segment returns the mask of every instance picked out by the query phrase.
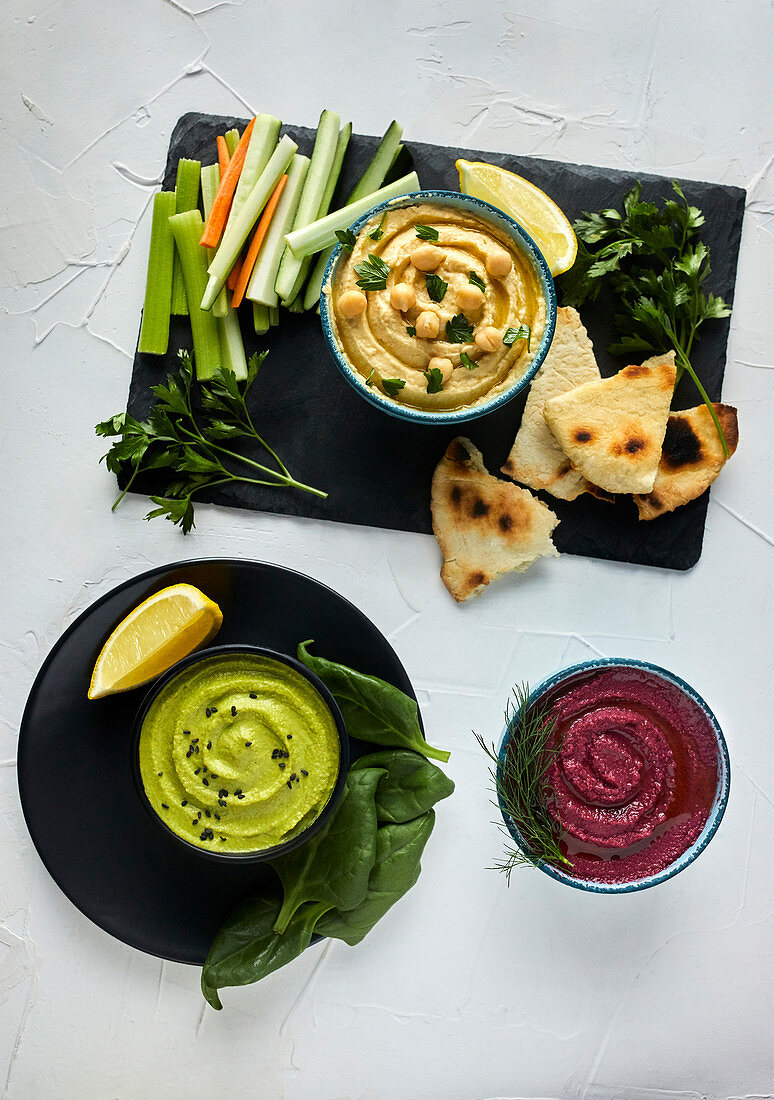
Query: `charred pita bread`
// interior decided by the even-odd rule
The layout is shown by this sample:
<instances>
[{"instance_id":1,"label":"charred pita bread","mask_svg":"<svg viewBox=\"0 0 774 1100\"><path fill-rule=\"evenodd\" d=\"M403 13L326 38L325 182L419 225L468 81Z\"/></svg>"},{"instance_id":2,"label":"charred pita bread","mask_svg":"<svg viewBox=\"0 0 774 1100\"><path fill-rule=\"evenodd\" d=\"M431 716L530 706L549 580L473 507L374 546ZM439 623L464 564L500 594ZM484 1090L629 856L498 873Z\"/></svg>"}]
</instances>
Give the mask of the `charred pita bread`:
<instances>
[{"instance_id":1,"label":"charred pita bread","mask_svg":"<svg viewBox=\"0 0 774 1100\"><path fill-rule=\"evenodd\" d=\"M669 512L701 495L713 482L727 460L718 433L707 406L703 404L692 409L669 414L661 457L653 487L649 494L634 496L641 520L651 520L664 513ZM735 452L738 441L737 410L731 406L715 403L713 407L719 420L731 454Z\"/></svg>"},{"instance_id":2,"label":"charred pita bread","mask_svg":"<svg viewBox=\"0 0 774 1100\"><path fill-rule=\"evenodd\" d=\"M653 487L660 458L675 381L674 353L652 358L641 365L627 366L612 377L586 383L547 401L544 412L546 422L575 469L593 484L610 493L649 493Z\"/></svg>"},{"instance_id":3,"label":"charred pita bread","mask_svg":"<svg viewBox=\"0 0 774 1100\"><path fill-rule=\"evenodd\" d=\"M591 341L577 311L571 307L558 308L555 333L547 355L531 385L521 423L512 449L502 469L504 474L536 490L544 490L561 499L573 500L586 490L586 480L573 467L546 423L543 413L547 401L584 383L601 380Z\"/></svg>"},{"instance_id":4,"label":"charred pita bread","mask_svg":"<svg viewBox=\"0 0 774 1100\"><path fill-rule=\"evenodd\" d=\"M469 440L458 436L449 446L433 476L431 498L433 529L444 557L441 578L454 599L460 602L477 595L496 577L511 571L523 571L541 556L558 554L549 537L559 521L550 509L525 489L490 475L484 465L481 453Z\"/></svg>"}]
</instances>

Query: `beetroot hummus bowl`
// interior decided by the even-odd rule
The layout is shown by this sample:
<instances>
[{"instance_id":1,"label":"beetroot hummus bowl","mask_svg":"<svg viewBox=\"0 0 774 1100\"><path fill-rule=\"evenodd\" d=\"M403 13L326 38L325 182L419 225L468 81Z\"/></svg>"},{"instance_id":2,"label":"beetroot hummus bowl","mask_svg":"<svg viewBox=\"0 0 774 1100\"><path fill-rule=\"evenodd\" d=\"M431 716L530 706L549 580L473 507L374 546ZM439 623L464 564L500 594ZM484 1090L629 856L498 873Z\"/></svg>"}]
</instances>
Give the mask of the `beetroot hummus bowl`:
<instances>
[{"instance_id":1,"label":"beetroot hummus bowl","mask_svg":"<svg viewBox=\"0 0 774 1100\"><path fill-rule=\"evenodd\" d=\"M599 893L630 892L656 885L684 869L705 849L722 819L729 794L730 772L726 743L714 714L695 690L671 672L644 662L612 658L583 663L554 674L531 692L518 713L507 722L499 752L496 775L498 798L506 827L525 857L548 875L575 888ZM524 819L513 797L525 736L544 737L545 750L539 816L553 837L552 855L536 857L525 830Z\"/></svg>"}]
</instances>

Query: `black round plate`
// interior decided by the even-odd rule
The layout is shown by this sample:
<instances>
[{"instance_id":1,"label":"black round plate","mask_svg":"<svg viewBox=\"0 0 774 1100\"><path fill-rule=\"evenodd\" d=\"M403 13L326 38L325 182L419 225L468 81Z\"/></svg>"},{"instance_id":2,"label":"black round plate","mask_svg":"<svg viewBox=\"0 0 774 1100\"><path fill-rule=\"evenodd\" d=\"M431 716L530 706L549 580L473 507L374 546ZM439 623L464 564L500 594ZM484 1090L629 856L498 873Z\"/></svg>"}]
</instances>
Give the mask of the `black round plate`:
<instances>
[{"instance_id":1,"label":"black round plate","mask_svg":"<svg viewBox=\"0 0 774 1100\"><path fill-rule=\"evenodd\" d=\"M147 687L89 702L87 692L94 661L109 634L129 610L161 588L183 581L198 587L219 604L225 618L215 643L254 643L293 655L299 642L314 638L316 653L382 678L415 698L408 676L386 638L354 605L321 583L299 573L267 563L227 559L203 559L162 566L121 584L88 608L59 639L36 678L22 720L18 752L18 778L22 807L32 840L46 868L67 897L98 926L129 945L164 959L202 965L215 933L238 901L277 880L268 865L223 865L185 851L155 825L143 807L132 777L129 754L132 723Z\"/></svg>"}]
</instances>

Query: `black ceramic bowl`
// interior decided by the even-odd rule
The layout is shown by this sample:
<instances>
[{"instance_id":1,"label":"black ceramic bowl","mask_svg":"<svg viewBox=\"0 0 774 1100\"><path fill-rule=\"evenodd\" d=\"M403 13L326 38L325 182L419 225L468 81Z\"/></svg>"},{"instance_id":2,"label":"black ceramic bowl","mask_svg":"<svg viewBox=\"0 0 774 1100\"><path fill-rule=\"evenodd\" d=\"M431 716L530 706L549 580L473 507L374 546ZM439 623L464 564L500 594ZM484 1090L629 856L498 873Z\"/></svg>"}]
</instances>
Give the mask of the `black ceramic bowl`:
<instances>
[{"instance_id":1,"label":"black ceramic bowl","mask_svg":"<svg viewBox=\"0 0 774 1100\"><path fill-rule=\"evenodd\" d=\"M156 681L143 700L134 722L131 740L131 768L138 794L146 810L171 841L206 859L229 863L263 862L298 848L319 830L331 816L342 795L349 762L349 741L343 717L339 708L330 692L319 677L294 657L260 646L245 644L229 644L202 649L179 661ZM318 693L334 719L339 739L339 765L335 784L327 802L319 814L305 829L282 844L267 848L241 852L220 852L216 849L206 849L190 842L173 831L156 811L147 796L142 778L139 760L140 735L145 718L151 705L165 686L187 668L204 660L229 653L266 657L286 665L302 675Z\"/></svg>"}]
</instances>

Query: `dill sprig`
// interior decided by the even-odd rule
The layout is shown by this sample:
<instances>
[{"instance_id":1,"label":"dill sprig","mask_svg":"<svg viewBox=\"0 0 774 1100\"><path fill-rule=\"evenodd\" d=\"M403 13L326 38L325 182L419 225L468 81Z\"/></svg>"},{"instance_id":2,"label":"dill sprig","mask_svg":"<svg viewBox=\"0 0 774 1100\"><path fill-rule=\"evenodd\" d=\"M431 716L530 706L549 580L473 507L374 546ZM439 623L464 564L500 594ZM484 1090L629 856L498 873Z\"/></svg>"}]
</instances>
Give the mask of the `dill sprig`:
<instances>
[{"instance_id":1,"label":"dill sprig","mask_svg":"<svg viewBox=\"0 0 774 1100\"><path fill-rule=\"evenodd\" d=\"M571 865L559 846L560 829L547 808L555 793L548 776L549 768L562 749L562 742L556 740L556 720L549 715L545 707L529 707L529 685L523 684L513 688L513 695L506 706L507 749L501 764L495 745L488 746L480 734L474 735L493 764L490 771L498 801L523 837L527 851L512 844L509 832L505 852L491 867L505 873L508 882L513 868L526 865L534 866L542 861L553 864Z\"/></svg>"}]
</instances>

